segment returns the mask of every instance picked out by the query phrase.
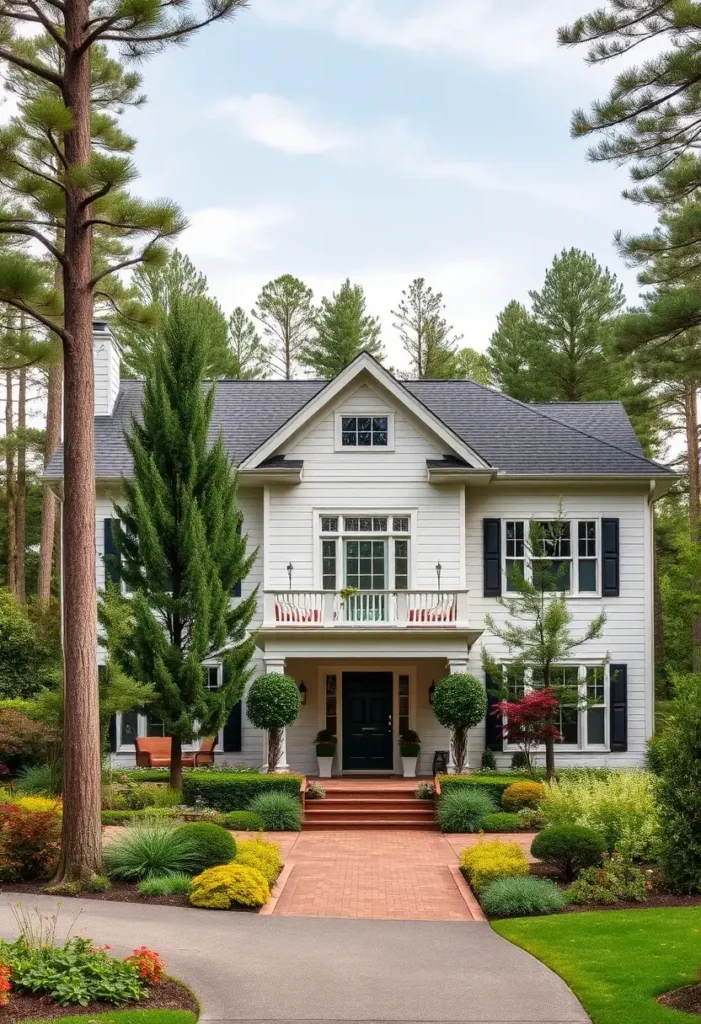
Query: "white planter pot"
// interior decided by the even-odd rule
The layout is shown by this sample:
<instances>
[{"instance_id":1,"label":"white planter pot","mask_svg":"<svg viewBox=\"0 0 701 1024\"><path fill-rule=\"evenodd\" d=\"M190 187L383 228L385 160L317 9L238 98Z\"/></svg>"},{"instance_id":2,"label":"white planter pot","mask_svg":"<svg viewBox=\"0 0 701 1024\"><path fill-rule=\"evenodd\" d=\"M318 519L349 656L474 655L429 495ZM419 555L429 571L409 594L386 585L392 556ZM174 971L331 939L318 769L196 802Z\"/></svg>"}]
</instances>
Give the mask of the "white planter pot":
<instances>
[{"instance_id":1,"label":"white planter pot","mask_svg":"<svg viewBox=\"0 0 701 1024\"><path fill-rule=\"evenodd\" d=\"M325 756L317 756L318 768L318 773L320 778L331 778L332 774L333 757Z\"/></svg>"},{"instance_id":2,"label":"white planter pot","mask_svg":"<svg viewBox=\"0 0 701 1024\"><path fill-rule=\"evenodd\" d=\"M416 778L416 767L418 758L416 756L412 757L406 757L402 756L403 774L405 778Z\"/></svg>"}]
</instances>

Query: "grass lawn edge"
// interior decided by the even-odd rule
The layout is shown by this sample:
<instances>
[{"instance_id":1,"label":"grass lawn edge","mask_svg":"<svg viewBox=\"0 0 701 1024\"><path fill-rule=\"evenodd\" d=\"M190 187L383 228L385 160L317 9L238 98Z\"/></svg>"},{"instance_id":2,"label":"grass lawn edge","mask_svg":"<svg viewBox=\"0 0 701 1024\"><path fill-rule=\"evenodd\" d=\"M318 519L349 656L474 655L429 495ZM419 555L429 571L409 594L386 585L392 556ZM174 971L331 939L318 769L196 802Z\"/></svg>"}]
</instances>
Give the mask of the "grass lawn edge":
<instances>
[{"instance_id":1,"label":"grass lawn edge","mask_svg":"<svg viewBox=\"0 0 701 1024\"><path fill-rule=\"evenodd\" d=\"M174 1010L145 1009L141 1010L114 1011L90 1015L68 1016L43 1020L38 1018L26 1018L29 1024L57 1024L57 1020L63 1024L86 1024L86 1021L98 1021L102 1024L195 1024L198 1018L193 1012L185 1010Z\"/></svg>"}]
</instances>

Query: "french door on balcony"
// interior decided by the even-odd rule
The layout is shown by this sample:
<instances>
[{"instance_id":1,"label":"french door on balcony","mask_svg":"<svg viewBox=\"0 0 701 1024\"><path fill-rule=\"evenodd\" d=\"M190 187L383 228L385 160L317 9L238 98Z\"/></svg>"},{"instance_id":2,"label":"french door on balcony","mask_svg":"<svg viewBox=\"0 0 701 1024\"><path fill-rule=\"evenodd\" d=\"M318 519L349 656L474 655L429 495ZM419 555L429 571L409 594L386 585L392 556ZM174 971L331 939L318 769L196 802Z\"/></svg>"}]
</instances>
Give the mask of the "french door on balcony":
<instances>
[{"instance_id":1,"label":"french door on balcony","mask_svg":"<svg viewBox=\"0 0 701 1024\"><path fill-rule=\"evenodd\" d=\"M351 540L346 538L343 542L344 560L344 587L354 587L360 593L347 596L343 605L344 619L351 622L372 621L388 621L388 596L385 592L388 587L387 571L388 567L388 543L386 539Z\"/></svg>"}]
</instances>

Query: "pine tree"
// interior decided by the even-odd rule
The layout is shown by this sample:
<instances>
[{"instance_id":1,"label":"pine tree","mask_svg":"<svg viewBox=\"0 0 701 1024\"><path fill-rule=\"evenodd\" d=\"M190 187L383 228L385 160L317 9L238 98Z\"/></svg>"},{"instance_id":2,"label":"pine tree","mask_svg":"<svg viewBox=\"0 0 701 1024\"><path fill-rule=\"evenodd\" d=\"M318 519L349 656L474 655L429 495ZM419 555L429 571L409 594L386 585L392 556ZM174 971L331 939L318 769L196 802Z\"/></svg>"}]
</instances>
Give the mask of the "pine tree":
<instances>
[{"instance_id":1,"label":"pine tree","mask_svg":"<svg viewBox=\"0 0 701 1024\"><path fill-rule=\"evenodd\" d=\"M301 280L287 274L265 284L258 297L256 306L251 315L263 325L263 332L270 349L272 366L286 379L291 379L294 375L301 352L309 340L314 328L316 314L312 303L313 293Z\"/></svg>"},{"instance_id":2,"label":"pine tree","mask_svg":"<svg viewBox=\"0 0 701 1024\"><path fill-rule=\"evenodd\" d=\"M512 300L497 317L497 328L491 337L487 351L487 358L490 382L508 395L521 401L531 401L539 390L538 383L534 381L530 372L530 352L536 329L532 314L520 303Z\"/></svg>"},{"instance_id":3,"label":"pine tree","mask_svg":"<svg viewBox=\"0 0 701 1024\"><path fill-rule=\"evenodd\" d=\"M180 212L169 202L140 202L125 191L137 172L128 158L100 151L93 143L92 128L99 114L104 123L111 119L96 108L91 89L91 58L99 45L111 45L134 58L145 57L186 38L205 25L233 15L243 0L205 0L203 10L193 14L191 3L154 5L137 0L107 0L91 10L90 0L42 5L32 0L15 0L3 9L0 49L0 62L23 69L36 83L53 85L52 94L39 96L31 111L34 131L55 142L56 163L47 165L42 156L12 124L0 131L0 182L5 187L0 213L0 233L33 240L61 270L61 288L47 288L40 272L27 256L0 256L0 299L47 327L62 341L64 360L64 454L63 557L65 704L64 806L61 853L55 881L87 878L101 869L100 797L95 562L94 398L92 328L94 302L116 288L118 271L142 261L162 262L164 254L162 239L175 235L185 224ZM63 52L59 68L53 67L27 45L27 23L48 35ZM99 254L92 244L95 227L109 229L116 245L112 253ZM61 233L62 247L56 245L55 226Z\"/></svg>"},{"instance_id":4,"label":"pine tree","mask_svg":"<svg viewBox=\"0 0 701 1024\"><path fill-rule=\"evenodd\" d=\"M230 598L236 584L247 576L256 554L247 554L247 538L240 533L241 515L237 502L237 480L219 436L213 446L208 442L216 385L205 390L202 385L208 357L207 320L198 301L175 299L148 362L142 402L143 423L133 420L126 440L133 459L134 476L122 481L123 499L114 509L120 525L113 533L120 554L119 573L133 593L130 598L111 593L108 602L122 602L131 610L128 626L109 609L100 611L109 655L127 676L139 683L153 683L155 694L150 708L172 738L170 786L180 789L183 743L218 731L243 693L256 640L248 630L256 605L256 593L233 604ZM225 666L223 687L215 691L207 690L202 662L216 654Z\"/></svg>"},{"instance_id":5,"label":"pine tree","mask_svg":"<svg viewBox=\"0 0 701 1024\"><path fill-rule=\"evenodd\" d=\"M530 689L552 692L563 714L579 712L582 704L577 682L573 684L566 679L559 681L554 669L571 661L573 652L593 640L601 637L607 616L603 610L574 636L571 629L573 616L564 594L568 588L569 562L559 562L556 557L568 526L561 503L554 518L545 526L532 519L524 540L524 572L518 567L509 571L509 589L515 596L497 598L510 617L500 625L489 613L485 618L486 629L504 644L508 654L508 680L504 677L504 667L489 654L487 647L482 648L483 665L496 693L503 698L514 698L507 685L503 690L498 684L499 679L522 685L526 669L532 674L529 683ZM555 738L551 735L545 739L546 768L548 778L553 779L555 771Z\"/></svg>"},{"instance_id":6,"label":"pine tree","mask_svg":"<svg viewBox=\"0 0 701 1024\"><path fill-rule=\"evenodd\" d=\"M386 357L380 338L381 330L379 319L367 314L365 295L361 285L354 285L347 279L331 298L323 298L315 321L316 333L304 346L300 354L300 362L311 369L315 375L324 378L334 377L364 350L381 362Z\"/></svg>"},{"instance_id":7,"label":"pine tree","mask_svg":"<svg viewBox=\"0 0 701 1024\"><path fill-rule=\"evenodd\" d=\"M232 362L231 377L242 379L266 379L270 373L270 352L260 337L254 323L242 307L236 307L228 320L228 345Z\"/></svg>"},{"instance_id":8,"label":"pine tree","mask_svg":"<svg viewBox=\"0 0 701 1024\"><path fill-rule=\"evenodd\" d=\"M188 257L177 250L170 253L166 262L159 266L139 265L132 276L134 295L144 307L149 307L158 320L164 320L176 299L181 297L195 300L201 305L201 315L207 319L208 325L206 333L209 348L206 363L206 377L214 379L225 376L235 376L235 363L228 345L226 319L217 302L210 296L206 277L196 269ZM144 377L149 362L150 350L157 335L153 325L117 319L116 331L123 353L123 375L127 377Z\"/></svg>"},{"instance_id":9,"label":"pine tree","mask_svg":"<svg viewBox=\"0 0 701 1024\"><path fill-rule=\"evenodd\" d=\"M490 382L488 358L485 354L467 346L461 348L456 352L454 360L454 377L462 379L468 379L487 386Z\"/></svg>"},{"instance_id":10,"label":"pine tree","mask_svg":"<svg viewBox=\"0 0 701 1024\"><path fill-rule=\"evenodd\" d=\"M396 320L394 327L399 333L404 348L410 359L410 368L409 376L419 378L452 376L452 361L457 343L461 336L453 336L453 327L449 326L444 316L444 306L442 293L434 293L432 287L422 278L415 278L403 293L397 309L391 311Z\"/></svg>"}]
</instances>

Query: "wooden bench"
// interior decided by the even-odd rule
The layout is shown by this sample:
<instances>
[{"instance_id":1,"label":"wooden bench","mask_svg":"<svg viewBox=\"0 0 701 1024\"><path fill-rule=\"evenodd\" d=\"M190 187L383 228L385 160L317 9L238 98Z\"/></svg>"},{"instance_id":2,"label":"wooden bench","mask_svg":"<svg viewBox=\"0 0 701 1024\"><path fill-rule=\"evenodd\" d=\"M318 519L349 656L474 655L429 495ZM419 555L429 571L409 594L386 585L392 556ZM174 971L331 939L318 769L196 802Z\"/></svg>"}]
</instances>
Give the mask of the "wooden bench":
<instances>
[{"instance_id":1,"label":"wooden bench","mask_svg":"<svg viewBox=\"0 0 701 1024\"><path fill-rule=\"evenodd\" d=\"M136 751L136 767L171 767L171 737L140 737L135 739ZM191 754L184 754L182 758L182 766L187 767L195 767L214 763L214 751L218 737L208 737L201 740L200 750Z\"/></svg>"}]
</instances>

